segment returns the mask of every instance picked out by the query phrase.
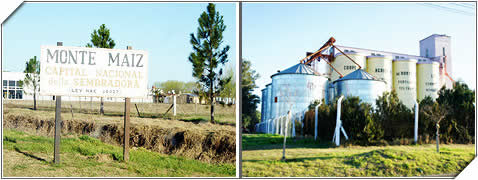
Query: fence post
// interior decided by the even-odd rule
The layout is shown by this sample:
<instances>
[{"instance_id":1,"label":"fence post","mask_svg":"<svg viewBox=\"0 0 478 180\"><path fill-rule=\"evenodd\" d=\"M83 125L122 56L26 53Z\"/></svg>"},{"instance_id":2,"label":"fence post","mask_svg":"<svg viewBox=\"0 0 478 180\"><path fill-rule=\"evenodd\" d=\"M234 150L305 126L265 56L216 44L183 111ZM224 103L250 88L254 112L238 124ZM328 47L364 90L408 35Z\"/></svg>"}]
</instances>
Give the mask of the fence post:
<instances>
[{"instance_id":1,"label":"fence post","mask_svg":"<svg viewBox=\"0 0 478 180\"><path fill-rule=\"evenodd\" d=\"M416 101L415 103L415 117L414 132L414 142L417 143L418 137L418 125L419 109L419 105Z\"/></svg>"}]
</instances>

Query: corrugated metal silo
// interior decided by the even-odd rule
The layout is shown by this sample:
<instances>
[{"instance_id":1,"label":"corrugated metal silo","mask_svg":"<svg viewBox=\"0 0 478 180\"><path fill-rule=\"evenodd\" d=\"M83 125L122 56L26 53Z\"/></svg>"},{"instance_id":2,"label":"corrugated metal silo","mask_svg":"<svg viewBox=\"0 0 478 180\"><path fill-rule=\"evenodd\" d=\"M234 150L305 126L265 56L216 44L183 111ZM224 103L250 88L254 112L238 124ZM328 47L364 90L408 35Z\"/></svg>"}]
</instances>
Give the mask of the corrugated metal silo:
<instances>
[{"instance_id":1,"label":"corrugated metal silo","mask_svg":"<svg viewBox=\"0 0 478 180\"><path fill-rule=\"evenodd\" d=\"M331 103L334 100L335 96L335 89L333 83L334 82L330 82L328 83L327 84L327 92L326 99L327 97L326 102L327 104Z\"/></svg>"},{"instance_id":2,"label":"corrugated metal silo","mask_svg":"<svg viewBox=\"0 0 478 180\"><path fill-rule=\"evenodd\" d=\"M273 118L286 114L291 107L292 113L303 111L315 100L322 100L325 96L325 90L327 81L327 77L316 75L312 69L303 64L300 63L285 70L272 75L272 101L271 118Z\"/></svg>"},{"instance_id":3,"label":"corrugated metal silo","mask_svg":"<svg viewBox=\"0 0 478 180\"><path fill-rule=\"evenodd\" d=\"M371 56L367 56L367 72L378 79L386 82L387 91L391 91L393 87L392 68L392 59L394 59L390 56L377 55L373 55Z\"/></svg>"},{"instance_id":4,"label":"corrugated metal silo","mask_svg":"<svg viewBox=\"0 0 478 180\"><path fill-rule=\"evenodd\" d=\"M331 62L332 66L344 76L358 69L358 66L354 63L342 53L337 53L332 63ZM344 52L345 54L351 58L364 69L366 69L366 57L362 54L355 52ZM332 68L328 67L327 70L328 70L327 74L331 73L330 78L332 82L340 78L339 74L332 69Z\"/></svg>"},{"instance_id":5,"label":"corrugated metal silo","mask_svg":"<svg viewBox=\"0 0 478 180\"><path fill-rule=\"evenodd\" d=\"M394 60L393 63L393 88L397 93L398 97L403 104L409 108L413 108L417 98L416 79L417 79L416 72L416 66L417 60L408 58L402 58L404 59Z\"/></svg>"},{"instance_id":6,"label":"corrugated metal silo","mask_svg":"<svg viewBox=\"0 0 478 180\"><path fill-rule=\"evenodd\" d=\"M423 63L418 63L417 66L417 91L418 99L419 101L423 100L426 96L430 96L431 98L435 100L438 96L438 92L440 88L440 77L439 66L440 66L438 62L430 61Z\"/></svg>"},{"instance_id":7,"label":"corrugated metal silo","mask_svg":"<svg viewBox=\"0 0 478 180\"><path fill-rule=\"evenodd\" d=\"M270 83L266 85L267 92L266 107L266 118L269 119L271 118L272 100L272 83Z\"/></svg>"},{"instance_id":8,"label":"corrugated metal silo","mask_svg":"<svg viewBox=\"0 0 478 180\"><path fill-rule=\"evenodd\" d=\"M357 70L338 80L334 81L335 93L335 97L343 95L346 97L356 96L360 98L364 102L368 103L375 106L375 102L377 98L383 94L386 90L386 85L385 81L379 80L370 74L361 69Z\"/></svg>"},{"instance_id":9,"label":"corrugated metal silo","mask_svg":"<svg viewBox=\"0 0 478 180\"><path fill-rule=\"evenodd\" d=\"M266 120L265 118L266 110L265 112L267 101L266 102L267 98L267 88L265 88L261 90L261 122L264 122Z\"/></svg>"}]
</instances>

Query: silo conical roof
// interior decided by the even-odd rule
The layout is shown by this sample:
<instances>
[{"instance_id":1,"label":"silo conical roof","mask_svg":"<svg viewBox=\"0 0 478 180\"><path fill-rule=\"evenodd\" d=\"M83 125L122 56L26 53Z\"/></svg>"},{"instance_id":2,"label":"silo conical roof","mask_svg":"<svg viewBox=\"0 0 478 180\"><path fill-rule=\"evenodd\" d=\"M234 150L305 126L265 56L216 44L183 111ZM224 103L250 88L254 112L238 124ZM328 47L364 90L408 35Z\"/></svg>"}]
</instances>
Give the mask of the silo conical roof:
<instances>
[{"instance_id":1,"label":"silo conical roof","mask_svg":"<svg viewBox=\"0 0 478 180\"><path fill-rule=\"evenodd\" d=\"M289 68L272 75L271 77L276 75L285 74L306 74L315 75L315 72L311 68L304 64L300 63L297 64Z\"/></svg>"},{"instance_id":2,"label":"silo conical roof","mask_svg":"<svg viewBox=\"0 0 478 180\"><path fill-rule=\"evenodd\" d=\"M349 80L377 80L377 81L379 80L372 75L368 73L361 69L358 69L335 81L334 82L334 83L338 81Z\"/></svg>"}]
</instances>

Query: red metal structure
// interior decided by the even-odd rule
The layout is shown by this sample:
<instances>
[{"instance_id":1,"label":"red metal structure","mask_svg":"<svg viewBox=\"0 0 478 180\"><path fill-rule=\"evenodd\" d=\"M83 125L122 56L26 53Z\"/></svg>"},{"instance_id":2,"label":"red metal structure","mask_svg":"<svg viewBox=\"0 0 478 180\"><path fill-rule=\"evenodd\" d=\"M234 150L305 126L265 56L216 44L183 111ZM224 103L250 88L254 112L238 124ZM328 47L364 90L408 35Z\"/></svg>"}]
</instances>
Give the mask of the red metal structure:
<instances>
[{"instance_id":1,"label":"red metal structure","mask_svg":"<svg viewBox=\"0 0 478 180\"><path fill-rule=\"evenodd\" d=\"M333 50L331 51L328 49L332 48L336 49L343 54L350 60L354 63L361 69L362 67L346 54L341 50L333 44L337 41L332 37L320 48L316 52L308 54L306 57L300 60L300 63L307 65L311 63L316 60L320 62L320 60L324 60L333 70L339 74L340 78L344 76L330 63L335 60L334 59L334 55ZM329 50L329 54L324 54L325 51L326 53L326 50Z\"/></svg>"}]
</instances>

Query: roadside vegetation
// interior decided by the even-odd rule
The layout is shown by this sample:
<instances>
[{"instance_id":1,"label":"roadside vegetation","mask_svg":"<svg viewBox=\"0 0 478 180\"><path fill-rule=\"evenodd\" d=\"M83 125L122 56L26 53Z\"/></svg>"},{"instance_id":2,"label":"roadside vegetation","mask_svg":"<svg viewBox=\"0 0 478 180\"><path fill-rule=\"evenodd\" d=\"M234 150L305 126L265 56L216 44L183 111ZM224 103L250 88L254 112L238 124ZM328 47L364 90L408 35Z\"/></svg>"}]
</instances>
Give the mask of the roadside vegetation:
<instances>
[{"instance_id":1,"label":"roadside vegetation","mask_svg":"<svg viewBox=\"0 0 478 180\"><path fill-rule=\"evenodd\" d=\"M172 109L168 113L167 111L171 104L161 103L144 103L132 102L130 112L131 117L153 118L168 119L173 119L182 121L201 122L208 122L210 119L209 105L197 104L177 104L177 116L172 116ZM86 101L68 101L62 100L62 112L70 114L67 117L71 118L71 109L73 109L73 117L81 114L94 115L98 115L101 113L97 107L100 105L100 102ZM230 125L235 125L235 105L220 105L216 107L216 117L215 121L219 124ZM124 115L124 102L104 102L104 117L119 117ZM3 105L5 110L17 108L22 109L30 109L32 102L30 101L25 101L5 100ZM53 112L55 109L55 101L51 100L37 100L38 107L38 111L43 112ZM137 105L138 110L135 109Z\"/></svg>"},{"instance_id":2,"label":"roadside vegetation","mask_svg":"<svg viewBox=\"0 0 478 180\"><path fill-rule=\"evenodd\" d=\"M376 107L374 110L371 105L363 102L357 97L348 97L343 101L342 108L342 114L343 126L350 138L347 142L358 145L367 145L412 144L414 135L413 131L414 127L414 112L402 104L399 100L396 93L393 91L390 93L386 92L376 100ZM466 144L474 142L475 126L474 122L475 118L475 91L469 89L467 85L463 83L457 82L452 90L443 88L439 91L439 97L435 100L428 97L419 102L419 131L418 143L425 144L436 142L436 133L439 132L439 136L440 142L447 143L455 143ZM324 139L331 139L335 129L337 109L336 100L328 105L322 103L318 109L318 137ZM296 132L303 136L314 136L315 118L314 108L319 102L311 104L304 120L304 130L300 126L296 126Z\"/></svg>"},{"instance_id":3,"label":"roadside vegetation","mask_svg":"<svg viewBox=\"0 0 478 180\"><path fill-rule=\"evenodd\" d=\"M212 176L235 176L235 165L230 163L220 164L212 164L177 156L169 155L165 155L142 148L134 148L130 150L130 161L126 162L122 162L122 147L107 144L95 138L84 135L78 136L70 134L61 138L61 164L57 165L53 163L53 143L54 139L51 137L39 136L19 131L7 129L3 131L3 172L5 177L76 177L80 176L85 177L114 177L125 176L148 177L160 177L169 176L173 177L182 176L186 177L191 176L199 176L203 177Z\"/></svg>"},{"instance_id":4,"label":"roadside vegetation","mask_svg":"<svg viewBox=\"0 0 478 180\"><path fill-rule=\"evenodd\" d=\"M165 154L185 157L211 163L234 163L236 151L235 137L235 127L230 125L212 124L206 121L181 120L132 116L130 119L130 141L131 147L140 147ZM121 145L123 141L123 117L119 111L117 115L109 114L109 111L105 111L105 115L73 112L73 117L69 108L62 109L62 135L69 134L86 135L97 138L106 143L114 145ZM54 132L54 123L55 111L47 109L43 110L41 105L37 111L26 108L11 107L11 104L4 104L3 124L3 128L9 128L40 135L53 136ZM63 106L67 108L69 104ZM63 101L65 104L70 102ZM131 112L136 111L132 109Z\"/></svg>"}]
</instances>

